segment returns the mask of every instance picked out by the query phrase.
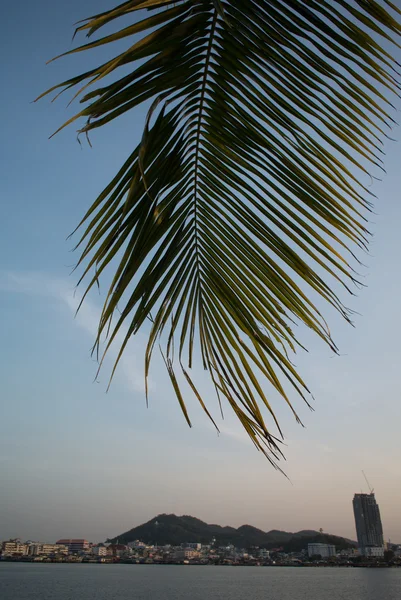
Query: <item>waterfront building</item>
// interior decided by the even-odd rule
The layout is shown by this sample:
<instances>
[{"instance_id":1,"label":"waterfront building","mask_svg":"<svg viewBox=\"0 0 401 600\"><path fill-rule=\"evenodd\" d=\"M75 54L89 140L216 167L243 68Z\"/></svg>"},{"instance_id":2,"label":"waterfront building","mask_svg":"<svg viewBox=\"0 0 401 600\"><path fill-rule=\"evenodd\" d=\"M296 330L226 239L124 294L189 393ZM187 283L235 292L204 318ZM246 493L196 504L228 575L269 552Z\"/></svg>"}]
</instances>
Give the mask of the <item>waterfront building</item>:
<instances>
[{"instance_id":1,"label":"waterfront building","mask_svg":"<svg viewBox=\"0 0 401 600\"><path fill-rule=\"evenodd\" d=\"M379 507L376 501L374 492L367 494L362 493L354 495L353 502L353 506L359 551L364 556L383 556L384 550L384 546L383 531ZM379 550L376 551L372 550L375 548Z\"/></svg>"},{"instance_id":2,"label":"waterfront building","mask_svg":"<svg viewBox=\"0 0 401 600\"><path fill-rule=\"evenodd\" d=\"M92 548L92 552L95 556L99 557L103 557L107 556L107 547L103 544L98 544L97 546L93 546Z\"/></svg>"},{"instance_id":3,"label":"waterfront building","mask_svg":"<svg viewBox=\"0 0 401 600\"><path fill-rule=\"evenodd\" d=\"M19 540L11 540L7 541L4 541L2 545L2 554L5 556L14 556L12 555L24 556L28 554L28 545L23 543Z\"/></svg>"},{"instance_id":4,"label":"waterfront building","mask_svg":"<svg viewBox=\"0 0 401 600\"><path fill-rule=\"evenodd\" d=\"M189 548L183 548L185 549L180 549L175 552L173 556L174 560L190 560L197 559L200 557L200 553L197 551L193 549Z\"/></svg>"},{"instance_id":5,"label":"waterfront building","mask_svg":"<svg viewBox=\"0 0 401 600\"><path fill-rule=\"evenodd\" d=\"M67 539L61 539L56 542L56 545L62 545L67 546L70 553L72 554L76 554L87 551L89 548L89 542L84 539L71 539L65 538Z\"/></svg>"},{"instance_id":6,"label":"waterfront building","mask_svg":"<svg viewBox=\"0 0 401 600\"><path fill-rule=\"evenodd\" d=\"M29 555L34 556L38 556L63 555L68 555L68 546L60 544L36 543L30 543L29 546Z\"/></svg>"},{"instance_id":7,"label":"waterfront building","mask_svg":"<svg viewBox=\"0 0 401 600\"><path fill-rule=\"evenodd\" d=\"M110 556L116 557L120 557L124 554L127 553L128 548L125 544L109 544L107 548L107 555Z\"/></svg>"},{"instance_id":8,"label":"waterfront building","mask_svg":"<svg viewBox=\"0 0 401 600\"><path fill-rule=\"evenodd\" d=\"M336 555L336 550L334 545L327 544L321 543L308 543L308 557L315 556L319 555L323 558L328 558Z\"/></svg>"},{"instance_id":9,"label":"waterfront building","mask_svg":"<svg viewBox=\"0 0 401 600\"><path fill-rule=\"evenodd\" d=\"M384 546L380 547L381 546L376 547L372 546L367 546L365 549L365 556L368 557L376 558L380 557L380 558L384 557Z\"/></svg>"}]
</instances>

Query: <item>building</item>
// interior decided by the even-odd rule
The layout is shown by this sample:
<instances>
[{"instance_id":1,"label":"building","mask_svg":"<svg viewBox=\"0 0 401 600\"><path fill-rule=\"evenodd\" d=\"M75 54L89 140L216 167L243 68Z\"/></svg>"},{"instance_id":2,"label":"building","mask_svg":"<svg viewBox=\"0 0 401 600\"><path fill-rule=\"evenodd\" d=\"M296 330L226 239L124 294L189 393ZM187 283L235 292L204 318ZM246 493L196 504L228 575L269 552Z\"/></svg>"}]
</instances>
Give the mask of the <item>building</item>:
<instances>
[{"instance_id":1,"label":"building","mask_svg":"<svg viewBox=\"0 0 401 600\"><path fill-rule=\"evenodd\" d=\"M383 558L384 556L384 546L380 547L373 547L367 546L365 549L365 556L368 557L376 558L380 557Z\"/></svg>"},{"instance_id":2,"label":"building","mask_svg":"<svg viewBox=\"0 0 401 600\"><path fill-rule=\"evenodd\" d=\"M68 546L61 544L36 543L31 543L29 546L29 554L33 556L40 556L63 555L68 555Z\"/></svg>"},{"instance_id":3,"label":"building","mask_svg":"<svg viewBox=\"0 0 401 600\"><path fill-rule=\"evenodd\" d=\"M107 546L106 553L109 556L116 557L120 557L127 553L128 549L129 548L125 545L116 543L118 544L110 544Z\"/></svg>"},{"instance_id":4,"label":"building","mask_svg":"<svg viewBox=\"0 0 401 600\"><path fill-rule=\"evenodd\" d=\"M84 539L61 539L56 542L56 545L62 545L68 547L69 553L73 554L77 554L79 553L88 551L89 547L89 542Z\"/></svg>"},{"instance_id":5,"label":"building","mask_svg":"<svg viewBox=\"0 0 401 600\"><path fill-rule=\"evenodd\" d=\"M187 543L181 544L181 548L188 549L197 550L195 551L200 551L202 547L202 544L200 543L189 542Z\"/></svg>"},{"instance_id":6,"label":"building","mask_svg":"<svg viewBox=\"0 0 401 600\"><path fill-rule=\"evenodd\" d=\"M128 543L128 547L132 549L140 549L142 550L146 548L147 546L145 543L139 540L136 540Z\"/></svg>"},{"instance_id":7,"label":"building","mask_svg":"<svg viewBox=\"0 0 401 600\"><path fill-rule=\"evenodd\" d=\"M2 547L2 552L3 556L24 556L28 554L28 545L23 543L19 540L11 540L3 542Z\"/></svg>"},{"instance_id":8,"label":"building","mask_svg":"<svg viewBox=\"0 0 401 600\"><path fill-rule=\"evenodd\" d=\"M199 559L201 554L197 551L190 548L184 548L186 549L181 549L176 551L173 556L174 560L192 560Z\"/></svg>"},{"instance_id":9,"label":"building","mask_svg":"<svg viewBox=\"0 0 401 600\"><path fill-rule=\"evenodd\" d=\"M95 556L99 557L103 557L107 556L107 547L103 544L98 544L97 546L93 546L92 548L92 552Z\"/></svg>"},{"instance_id":10,"label":"building","mask_svg":"<svg viewBox=\"0 0 401 600\"><path fill-rule=\"evenodd\" d=\"M366 494L361 493L354 495L353 502L353 506L358 545L360 552L363 556L371 556L375 555L371 548L377 548L384 553L384 545L383 532L379 507L376 501L374 493Z\"/></svg>"},{"instance_id":11,"label":"building","mask_svg":"<svg viewBox=\"0 0 401 600\"><path fill-rule=\"evenodd\" d=\"M336 555L336 550L334 545L327 544L321 543L308 543L308 557L315 556L319 556L319 555L323 558L328 558Z\"/></svg>"},{"instance_id":12,"label":"building","mask_svg":"<svg viewBox=\"0 0 401 600\"><path fill-rule=\"evenodd\" d=\"M359 550L356 548L348 548L340 551L339 556L342 558L354 558L360 555Z\"/></svg>"}]
</instances>

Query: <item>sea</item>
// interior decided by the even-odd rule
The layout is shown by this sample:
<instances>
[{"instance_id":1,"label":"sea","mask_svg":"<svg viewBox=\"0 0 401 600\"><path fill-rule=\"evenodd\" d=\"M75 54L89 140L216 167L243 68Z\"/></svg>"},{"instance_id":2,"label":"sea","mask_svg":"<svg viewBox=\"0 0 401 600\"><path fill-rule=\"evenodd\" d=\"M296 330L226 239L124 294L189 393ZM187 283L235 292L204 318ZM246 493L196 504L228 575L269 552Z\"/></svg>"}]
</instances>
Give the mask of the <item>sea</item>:
<instances>
[{"instance_id":1,"label":"sea","mask_svg":"<svg viewBox=\"0 0 401 600\"><path fill-rule=\"evenodd\" d=\"M49 564L0 562L0 600L7 600L303 600L401 600L401 568L370 569L366 568L328 568L195 566L108 564Z\"/></svg>"}]
</instances>

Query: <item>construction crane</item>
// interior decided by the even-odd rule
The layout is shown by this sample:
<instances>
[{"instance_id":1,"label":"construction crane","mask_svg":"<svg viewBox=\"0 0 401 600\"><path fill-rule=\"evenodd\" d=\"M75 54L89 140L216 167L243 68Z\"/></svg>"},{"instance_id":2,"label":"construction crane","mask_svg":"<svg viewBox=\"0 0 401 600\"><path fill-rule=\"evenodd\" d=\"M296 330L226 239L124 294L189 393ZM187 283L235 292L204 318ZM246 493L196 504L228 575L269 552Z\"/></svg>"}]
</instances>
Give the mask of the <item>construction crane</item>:
<instances>
[{"instance_id":1,"label":"construction crane","mask_svg":"<svg viewBox=\"0 0 401 600\"><path fill-rule=\"evenodd\" d=\"M369 483L369 482L364 471L362 469L362 472L368 487L371 495L372 494L374 493L374 490Z\"/></svg>"}]
</instances>

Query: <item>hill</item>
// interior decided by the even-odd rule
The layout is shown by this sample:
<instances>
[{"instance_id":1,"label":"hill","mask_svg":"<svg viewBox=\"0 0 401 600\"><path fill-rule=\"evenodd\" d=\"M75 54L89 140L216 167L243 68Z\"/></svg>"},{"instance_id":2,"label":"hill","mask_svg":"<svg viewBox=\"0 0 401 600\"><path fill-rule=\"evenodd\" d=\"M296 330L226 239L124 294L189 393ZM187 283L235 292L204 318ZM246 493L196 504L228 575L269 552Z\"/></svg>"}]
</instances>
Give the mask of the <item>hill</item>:
<instances>
[{"instance_id":1,"label":"hill","mask_svg":"<svg viewBox=\"0 0 401 600\"><path fill-rule=\"evenodd\" d=\"M178 545L189 542L199 542L205 544L210 544L214 537L218 546L231 544L241 548L248 548L252 546L264 547L270 549L277 547L283 547L284 551L299 551L306 547L308 543L317 542L334 544L338 550L356 546L355 542L341 537L309 530L295 533L275 530L265 532L250 525L243 525L237 529L229 526L222 527L216 524L208 524L192 516L177 516L173 514L160 514L149 521L109 540L111 542L128 543L135 540L141 540L149 544L172 545Z\"/></svg>"}]
</instances>

